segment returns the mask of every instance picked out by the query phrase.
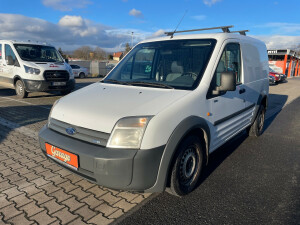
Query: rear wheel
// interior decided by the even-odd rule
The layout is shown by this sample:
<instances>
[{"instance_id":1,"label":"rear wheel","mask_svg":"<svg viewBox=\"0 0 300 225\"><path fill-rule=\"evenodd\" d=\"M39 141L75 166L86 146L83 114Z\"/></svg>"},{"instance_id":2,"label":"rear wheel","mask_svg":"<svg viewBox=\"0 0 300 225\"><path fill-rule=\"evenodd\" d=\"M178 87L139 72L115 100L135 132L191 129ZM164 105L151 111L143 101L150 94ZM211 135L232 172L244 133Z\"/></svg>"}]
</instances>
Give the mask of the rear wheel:
<instances>
[{"instance_id":1,"label":"rear wheel","mask_svg":"<svg viewBox=\"0 0 300 225\"><path fill-rule=\"evenodd\" d=\"M248 132L249 136L253 136L257 137L261 135L263 133L264 125L265 115L265 111L266 111L264 106L262 105L261 104L257 114L256 118L254 122L250 128L248 128Z\"/></svg>"},{"instance_id":2,"label":"rear wheel","mask_svg":"<svg viewBox=\"0 0 300 225\"><path fill-rule=\"evenodd\" d=\"M187 194L194 190L198 181L199 180L204 161L203 152L200 139L196 136L192 135L187 137L183 140L179 146L175 155L175 160L174 164L172 168L170 182L170 189L173 195L182 196Z\"/></svg>"},{"instance_id":3,"label":"rear wheel","mask_svg":"<svg viewBox=\"0 0 300 225\"><path fill-rule=\"evenodd\" d=\"M81 79L85 77L85 74L83 72L79 74L79 76Z\"/></svg>"},{"instance_id":4,"label":"rear wheel","mask_svg":"<svg viewBox=\"0 0 300 225\"><path fill-rule=\"evenodd\" d=\"M15 85L15 90L18 97L19 98L26 98L28 96L28 92L25 90L25 86L23 82L21 80L17 80L17 81Z\"/></svg>"}]
</instances>

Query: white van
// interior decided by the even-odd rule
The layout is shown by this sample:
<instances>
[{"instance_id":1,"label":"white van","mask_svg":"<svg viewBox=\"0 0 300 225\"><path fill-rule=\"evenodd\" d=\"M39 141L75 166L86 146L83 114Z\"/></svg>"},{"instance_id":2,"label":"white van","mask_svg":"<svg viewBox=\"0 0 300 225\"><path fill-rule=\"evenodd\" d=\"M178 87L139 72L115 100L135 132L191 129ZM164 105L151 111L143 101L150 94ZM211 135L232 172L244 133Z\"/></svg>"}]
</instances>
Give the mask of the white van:
<instances>
[{"instance_id":1,"label":"white van","mask_svg":"<svg viewBox=\"0 0 300 225\"><path fill-rule=\"evenodd\" d=\"M162 192L168 186L175 195L186 195L194 189L203 168L207 163L211 153L230 139L245 129L250 135L258 136L262 133L269 89L267 48L263 42L243 35L231 33L226 28L224 33L186 35L162 37L144 41L136 45L103 80L62 98L54 104L50 113L48 123L40 130L39 139L42 150L47 156L79 175L97 184L116 189L152 192Z\"/></svg>"},{"instance_id":2,"label":"white van","mask_svg":"<svg viewBox=\"0 0 300 225\"><path fill-rule=\"evenodd\" d=\"M0 85L6 87L15 89L18 97L23 98L27 97L29 92L57 91L61 91L62 94L68 94L75 88L75 82L71 67L66 63L55 47L45 44L26 42L20 42L5 40L0 40Z\"/></svg>"}]
</instances>

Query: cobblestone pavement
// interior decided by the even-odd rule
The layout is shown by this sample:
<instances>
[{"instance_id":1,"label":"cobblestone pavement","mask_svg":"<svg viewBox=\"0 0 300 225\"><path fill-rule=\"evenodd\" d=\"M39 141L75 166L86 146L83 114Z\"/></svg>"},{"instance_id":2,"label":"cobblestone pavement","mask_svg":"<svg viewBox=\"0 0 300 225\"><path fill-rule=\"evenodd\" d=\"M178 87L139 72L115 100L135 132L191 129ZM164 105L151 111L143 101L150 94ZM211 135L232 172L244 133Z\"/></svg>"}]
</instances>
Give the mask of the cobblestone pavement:
<instances>
[{"instance_id":1,"label":"cobblestone pavement","mask_svg":"<svg viewBox=\"0 0 300 225\"><path fill-rule=\"evenodd\" d=\"M74 174L52 162L43 155L38 144L37 134L40 128L46 123L50 108L54 101L62 96L47 94L43 94L39 99L38 94L31 94L28 99L22 100L17 100L14 95L14 90L0 89L0 224L105 224L109 224L141 202L151 194L140 194L111 190L92 183ZM6 96L2 93L8 93Z\"/></svg>"},{"instance_id":2,"label":"cobblestone pavement","mask_svg":"<svg viewBox=\"0 0 300 225\"><path fill-rule=\"evenodd\" d=\"M29 94L29 98L22 100L17 99L13 90L5 89L0 87L0 225L5 224L102 224L108 224L114 221L135 207L136 210L141 204L151 194L141 194L111 190L107 188L96 185L74 174L50 161L42 154L37 139L37 134L40 128L47 122L47 118L52 105L56 99L62 97L54 94L40 93ZM272 98L285 98L282 104L288 103L298 96L299 92L296 96L280 95L281 91L299 87L299 79L295 81L271 87ZM78 88L85 86L92 82L97 81L97 79L84 79L79 81ZM280 110L275 104L273 109L269 111L270 116ZM284 105L280 105L280 109Z\"/></svg>"}]
</instances>

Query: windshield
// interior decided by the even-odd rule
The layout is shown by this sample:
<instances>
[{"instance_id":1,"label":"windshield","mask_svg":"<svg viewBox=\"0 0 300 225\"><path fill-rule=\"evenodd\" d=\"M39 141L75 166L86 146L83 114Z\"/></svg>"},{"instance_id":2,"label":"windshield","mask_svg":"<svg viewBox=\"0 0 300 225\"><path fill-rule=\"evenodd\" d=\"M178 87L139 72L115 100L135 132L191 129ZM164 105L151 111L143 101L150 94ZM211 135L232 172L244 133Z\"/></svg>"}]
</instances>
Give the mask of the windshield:
<instances>
[{"instance_id":1,"label":"windshield","mask_svg":"<svg viewBox=\"0 0 300 225\"><path fill-rule=\"evenodd\" d=\"M269 69L270 72L275 72L270 66Z\"/></svg>"},{"instance_id":2,"label":"windshield","mask_svg":"<svg viewBox=\"0 0 300 225\"><path fill-rule=\"evenodd\" d=\"M41 45L21 44L14 44L15 47L18 53L22 60L28 61L41 62L64 62L62 58L58 52L54 47Z\"/></svg>"},{"instance_id":3,"label":"windshield","mask_svg":"<svg viewBox=\"0 0 300 225\"><path fill-rule=\"evenodd\" d=\"M128 85L133 85L160 88L170 88L191 90L196 88L202 77L214 48L216 40L210 39L200 40L175 40L144 43L137 45L116 67L102 82L107 83L114 83Z\"/></svg>"}]
</instances>

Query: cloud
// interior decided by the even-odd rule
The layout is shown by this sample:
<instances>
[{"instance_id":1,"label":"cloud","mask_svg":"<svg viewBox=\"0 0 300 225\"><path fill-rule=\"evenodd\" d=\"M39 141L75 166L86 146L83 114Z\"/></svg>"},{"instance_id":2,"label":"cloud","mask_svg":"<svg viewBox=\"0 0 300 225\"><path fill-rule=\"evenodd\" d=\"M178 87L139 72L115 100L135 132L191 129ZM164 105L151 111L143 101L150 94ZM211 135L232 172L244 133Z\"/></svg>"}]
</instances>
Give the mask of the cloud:
<instances>
[{"instance_id":1,"label":"cloud","mask_svg":"<svg viewBox=\"0 0 300 225\"><path fill-rule=\"evenodd\" d=\"M285 34L300 35L300 23L289 23L271 22L273 23L268 23L256 26L256 28L267 28L271 29L271 32L277 34Z\"/></svg>"},{"instance_id":2,"label":"cloud","mask_svg":"<svg viewBox=\"0 0 300 225\"><path fill-rule=\"evenodd\" d=\"M216 3L221 1L223 0L203 0L203 3L208 6L211 6Z\"/></svg>"},{"instance_id":3,"label":"cloud","mask_svg":"<svg viewBox=\"0 0 300 225\"><path fill-rule=\"evenodd\" d=\"M137 10L133 8L129 13L129 15L139 18L143 19L142 18L144 17L141 11Z\"/></svg>"},{"instance_id":4,"label":"cloud","mask_svg":"<svg viewBox=\"0 0 300 225\"><path fill-rule=\"evenodd\" d=\"M93 3L88 0L42 0L42 3L47 7L53 8L53 9L61 11L71 11L75 8L83 8L88 7L86 6Z\"/></svg>"},{"instance_id":5,"label":"cloud","mask_svg":"<svg viewBox=\"0 0 300 225\"><path fill-rule=\"evenodd\" d=\"M165 31L166 30L161 29L157 30L157 31L150 35L150 38L158 37L163 36L165 36Z\"/></svg>"},{"instance_id":6,"label":"cloud","mask_svg":"<svg viewBox=\"0 0 300 225\"><path fill-rule=\"evenodd\" d=\"M207 17L204 15L195 15L197 16L193 16L190 18L200 21L205 20Z\"/></svg>"},{"instance_id":7,"label":"cloud","mask_svg":"<svg viewBox=\"0 0 300 225\"><path fill-rule=\"evenodd\" d=\"M83 45L88 45L92 47L98 46L107 50L119 48L123 46L128 42L131 42L131 35L117 30L111 27L85 19L79 16L71 16L67 15L61 18L57 24L46 21L42 19L29 17L16 14L0 14L0 39L19 40L27 41L27 40L43 42L47 42L56 46L57 47L61 47L65 50L73 50Z\"/></svg>"},{"instance_id":8,"label":"cloud","mask_svg":"<svg viewBox=\"0 0 300 225\"><path fill-rule=\"evenodd\" d=\"M260 35L256 36L252 36L252 37L259 39L265 43L268 49L292 49L297 48L300 44L300 36L292 36L274 35Z\"/></svg>"}]
</instances>

